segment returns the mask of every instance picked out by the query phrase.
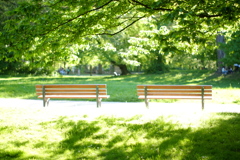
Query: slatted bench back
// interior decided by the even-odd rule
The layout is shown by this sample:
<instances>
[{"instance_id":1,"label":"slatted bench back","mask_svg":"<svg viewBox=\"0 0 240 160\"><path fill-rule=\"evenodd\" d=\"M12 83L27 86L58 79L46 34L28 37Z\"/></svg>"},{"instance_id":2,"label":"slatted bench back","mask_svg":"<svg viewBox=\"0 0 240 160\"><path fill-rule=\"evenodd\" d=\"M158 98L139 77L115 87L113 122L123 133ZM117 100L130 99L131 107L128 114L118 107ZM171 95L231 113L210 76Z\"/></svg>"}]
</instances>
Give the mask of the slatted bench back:
<instances>
[{"instance_id":1,"label":"slatted bench back","mask_svg":"<svg viewBox=\"0 0 240 160\"><path fill-rule=\"evenodd\" d=\"M65 98L63 97L70 98L78 98L82 96L84 99L85 97L83 96L90 97L96 97L97 93L98 93L100 97L105 98L107 94L107 89L105 84L64 84L54 84L50 85L36 85L36 94L41 97L43 95L43 91L45 92L45 96L47 97L54 98L58 98L60 97Z\"/></svg>"},{"instance_id":2,"label":"slatted bench back","mask_svg":"<svg viewBox=\"0 0 240 160\"><path fill-rule=\"evenodd\" d=\"M97 103L97 107L100 107L101 105L101 99L104 98L108 98L111 96L107 95L107 85L105 84L49 84L47 85L36 85L36 93L38 96L38 98L42 98L43 100L43 106L44 106L49 103L50 98L60 98L58 99L65 98L70 98L68 99L77 98L87 99L91 98L96 99Z\"/></svg>"},{"instance_id":3,"label":"slatted bench back","mask_svg":"<svg viewBox=\"0 0 240 160\"><path fill-rule=\"evenodd\" d=\"M210 85L198 85L194 86L186 85L138 85L137 88L137 93L140 99L144 99L146 95L150 100L151 98L156 99L202 99L202 95L204 98L205 99L212 99L212 86Z\"/></svg>"},{"instance_id":4,"label":"slatted bench back","mask_svg":"<svg viewBox=\"0 0 240 160\"><path fill-rule=\"evenodd\" d=\"M189 99L189 100L193 99L197 99L202 100L202 109L204 109L204 100L211 100L212 98L212 86L210 85L164 85L137 85L137 94L139 99L145 99L145 103L147 108L148 106L148 99Z\"/></svg>"}]
</instances>

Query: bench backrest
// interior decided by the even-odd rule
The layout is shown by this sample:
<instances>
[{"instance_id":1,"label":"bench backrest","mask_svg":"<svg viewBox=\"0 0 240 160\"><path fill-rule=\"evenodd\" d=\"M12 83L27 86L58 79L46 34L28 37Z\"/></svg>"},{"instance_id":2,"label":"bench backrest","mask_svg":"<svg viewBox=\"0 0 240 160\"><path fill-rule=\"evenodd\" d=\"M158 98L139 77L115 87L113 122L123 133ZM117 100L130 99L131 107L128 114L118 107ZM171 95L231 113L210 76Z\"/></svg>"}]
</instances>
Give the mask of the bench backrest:
<instances>
[{"instance_id":1,"label":"bench backrest","mask_svg":"<svg viewBox=\"0 0 240 160\"><path fill-rule=\"evenodd\" d=\"M212 99L212 86L210 85L187 85L137 85L137 92L138 96L159 96L168 98L182 98L186 97L194 99L202 99L203 96L205 100L206 99Z\"/></svg>"},{"instance_id":2,"label":"bench backrest","mask_svg":"<svg viewBox=\"0 0 240 160\"><path fill-rule=\"evenodd\" d=\"M48 84L46 85L36 85L36 94L40 96L41 94L42 96L44 90L45 94L46 95L96 95L97 93L100 95L107 95L107 89L106 84Z\"/></svg>"}]
</instances>

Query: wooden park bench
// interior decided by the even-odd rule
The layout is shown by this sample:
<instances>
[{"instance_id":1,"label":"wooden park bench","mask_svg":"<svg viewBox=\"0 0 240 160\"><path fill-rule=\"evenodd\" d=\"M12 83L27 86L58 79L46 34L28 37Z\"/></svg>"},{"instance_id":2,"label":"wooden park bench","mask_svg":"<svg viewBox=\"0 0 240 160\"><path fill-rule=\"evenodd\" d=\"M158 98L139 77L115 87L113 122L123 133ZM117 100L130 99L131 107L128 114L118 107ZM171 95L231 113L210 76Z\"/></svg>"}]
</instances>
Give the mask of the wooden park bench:
<instances>
[{"instance_id":1,"label":"wooden park bench","mask_svg":"<svg viewBox=\"0 0 240 160\"><path fill-rule=\"evenodd\" d=\"M149 99L187 99L192 100L196 99L197 100L201 100L202 104L202 109L204 109L204 100L211 100L212 98L212 86L210 85L137 85L137 90L138 98L140 99L144 99L145 101L146 106L148 109L149 103Z\"/></svg>"},{"instance_id":2,"label":"wooden park bench","mask_svg":"<svg viewBox=\"0 0 240 160\"><path fill-rule=\"evenodd\" d=\"M36 85L36 93L38 96L38 98L42 98L43 100L43 105L44 107L49 104L49 102L50 98L63 99L61 98L76 99L74 98L81 99L96 99L97 105L97 107L101 107L101 102L102 98L108 98L111 96L107 95L107 85L105 84L48 84L46 85Z\"/></svg>"}]
</instances>

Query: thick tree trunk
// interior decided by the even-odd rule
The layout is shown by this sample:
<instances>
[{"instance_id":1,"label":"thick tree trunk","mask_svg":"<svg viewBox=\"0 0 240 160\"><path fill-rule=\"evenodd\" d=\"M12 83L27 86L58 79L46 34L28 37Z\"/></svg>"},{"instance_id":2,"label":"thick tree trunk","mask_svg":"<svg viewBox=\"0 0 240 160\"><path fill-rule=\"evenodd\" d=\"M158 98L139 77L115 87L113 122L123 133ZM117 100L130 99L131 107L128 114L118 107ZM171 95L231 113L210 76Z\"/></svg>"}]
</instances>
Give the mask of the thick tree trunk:
<instances>
[{"instance_id":1,"label":"thick tree trunk","mask_svg":"<svg viewBox=\"0 0 240 160\"><path fill-rule=\"evenodd\" d=\"M92 65L90 65L90 76L92 76L92 74L93 70Z\"/></svg>"},{"instance_id":2,"label":"thick tree trunk","mask_svg":"<svg viewBox=\"0 0 240 160\"><path fill-rule=\"evenodd\" d=\"M114 61L111 61L112 64L119 67L121 71L121 75L126 75L130 73L128 70L126 65L124 64L118 64Z\"/></svg>"},{"instance_id":3,"label":"thick tree trunk","mask_svg":"<svg viewBox=\"0 0 240 160\"><path fill-rule=\"evenodd\" d=\"M102 65L100 64L98 64L98 74L103 74L102 69Z\"/></svg>"},{"instance_id":4,"label":"thick tree trunk","mask_svg":"<svg viewBox=\"0 0 240 160\"><path fill-rule=\"evenodd\" d=\"M111 64L110 69L110 73L108 74L112 74L110 75L114 74L114 65Z\"/></svg>"},{"instance_id":5,"label":"thick tree trunk","mask_svg":"<svg viewBox=\"0 0 240 160\"><path fill-rule=\"evenodd\" d=\"M218 72L221 72L222 68L223 64L224 65L222 61L220 60L225 57L225 54L223 50L217 49L217 62ZM217 44L220 43L225 43L225 40L223 35L218 35L216 39Z\"/></svg>"},{"instance_id":6,"label":"thick tree trunk","mask_svg":"<svg viewBox=\"0 0 240 160\"><path fill-rule=\"evenodd\" d=\"M146 73L154 73L165 72L169 71L168 67L165 63L165 57L162 55L157 52L159 51L156 51L151 53L153 54L149 60L149 62L152 62L150 63L149 64L147 70L146 68Z\"/></svg>"},{"instance_id":7,"label":"thick tree trunk","mask_svg":"<svg viewBox=\"0 0 240 160\"><path fill-rule=\"evenodd\" d=\"M121 70L122 74L121 72L122 75L127 75L131 73L129 72L126 65L122 64L121 65L117 65Z\"/></svg>"}]
</instances>

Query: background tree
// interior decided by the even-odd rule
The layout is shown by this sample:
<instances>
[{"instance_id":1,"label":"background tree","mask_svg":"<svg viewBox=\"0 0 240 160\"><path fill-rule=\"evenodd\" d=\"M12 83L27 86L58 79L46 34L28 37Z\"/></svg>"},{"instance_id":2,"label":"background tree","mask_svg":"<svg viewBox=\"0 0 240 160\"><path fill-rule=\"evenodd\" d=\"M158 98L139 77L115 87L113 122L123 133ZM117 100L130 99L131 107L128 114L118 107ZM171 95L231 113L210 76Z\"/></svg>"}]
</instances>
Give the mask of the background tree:
<instances>
[{"instance_id":1,"label":"background tree","mask_svg":"<svg viewBox=\"0 0 240 160\"><path fill-rule=\"evenodd\" d=\"M122 32L117 35L113 36L103 35L99 36L97 40L98 42L98 50L101 54L102 58L102 60L110 62L112 65L117 66L118 66L121 71L122 76L123 75L126 75L130 73L127 67L127 65L131 63L131 58L127 51L129 47L129 45L128 41L129 37L126 32Z\"/></svg>"},{"instance_id":2,"label":"background tree","mask_svg":"<svg viewBox=\"0 0 240 160\"><path fill-rule=\"evenodd\" d=\"M230 67L231 66L233 66L233 64L240 64L240 46L239 48L240 44L240 31L235 31L237 32L233 32L230 36L227 36L228 40L227 38L227 42L226 44L222 44L221 47L225 52L226 56L222 60L224 63L225 64Z\"/></svg>"},{"instance_id":3,"label":"background tree","mask_svg":"<svg viewBox=\"0 0 240 160\"><path fill-rule=\"evenodd\" d=\"M218 72L221 72L222 68L224 65L221 60L225 57L225 54L223 50L219 48L215 51L217 52L217 57L218 61L217 59ZM217 34L216 42L218 46L222 45L221 44L225 43L225 37L223 35L219 34L218 36Z\"/></svg>"},{"instance_id":4,"label":"background tree","mask_svg":"<svg viewBox=\"0 0 240 160\"><path fill-rule=\"evenodd\" d=\"M158 1L152 0L147 1L143 0L88 0L74 0L64 1L54 0L50 1L40 0L30 1L24 0L14 9L9 12L10 20L6 21L4 28L5 35L3 40L7 45L8 52L14 52L14 59L20 59L23 57L30 60L33 55L28 52L32 51L38 55L42 56L47 53L57 53L58 58L65 56L60 50L66 45L73 44L81 44L87 42L82 39L91 35L115 35L125 30L137 22L145 18L150 17L154 18L163 23L170 23L177 27L172 27L168 35L163 35L159 37L159 42L165 46L160 52L164 54L177 54L178 49L176 49L175 42L194 44L206 44L208 37L216 36L217 31L226 30L229 28L232 30L238 30L239 22L240 4L239 0L235 0L219 1L215 0L211 1L201 1L189 0L189 2L169 0L171 1L161 0ZM50 61L51 56L45 56L44 61Z\"/></svg>"},{"instance_id":5,"label":"background tree","mask_svg":"<svg viewBox=\"0 0 240 160\"><path fill-rule=\"evenodd\" d=\"M16 71L21 65L20 61L15 60L13 52L9 52L7 49L8 46L7 45L4 41L5 32L4 31L4 22L6 22L9 18L10 17L6 15L6 12L10 10L16 6L17 5L16 1L12 0L6 1L8 0L0 0L0 72L1 74L6 73L12 73Z\"/></svg>"}]
</instances>

